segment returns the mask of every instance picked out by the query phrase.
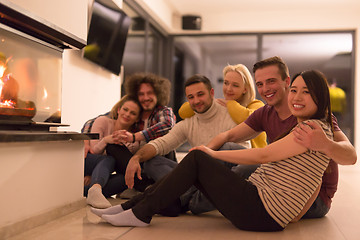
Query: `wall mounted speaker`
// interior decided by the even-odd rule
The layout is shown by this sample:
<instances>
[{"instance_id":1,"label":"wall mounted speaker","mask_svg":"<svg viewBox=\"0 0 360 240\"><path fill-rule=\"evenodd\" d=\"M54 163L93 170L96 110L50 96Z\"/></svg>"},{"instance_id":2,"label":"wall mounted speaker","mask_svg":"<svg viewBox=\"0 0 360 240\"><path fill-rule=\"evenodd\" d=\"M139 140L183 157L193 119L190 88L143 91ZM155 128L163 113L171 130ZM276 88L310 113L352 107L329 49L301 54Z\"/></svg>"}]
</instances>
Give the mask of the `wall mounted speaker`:
<instances>
[{"instance_id":1,"label":"wall mounted speaker","mask_svg":"<svg viewBox=\"0 0 360 240\"><path fill-rule=\"evenodd\" d=\"M132 22L131 29L134 31L144 31L145 29L145 20L141 17L134 17L132 18Z\"/></svg>"},{"instance_id":2,"label":"wall mounted speaker","mask_svg":"<svg viewBox=\"0 0 360 240\"><path fill-rule=\"evenodd\" d=\"M201 28L202 20L200 16L192 15L185 15L183 16L182 17L182 29L185 30L201 30Z\"/></svg>"}]
</instances>

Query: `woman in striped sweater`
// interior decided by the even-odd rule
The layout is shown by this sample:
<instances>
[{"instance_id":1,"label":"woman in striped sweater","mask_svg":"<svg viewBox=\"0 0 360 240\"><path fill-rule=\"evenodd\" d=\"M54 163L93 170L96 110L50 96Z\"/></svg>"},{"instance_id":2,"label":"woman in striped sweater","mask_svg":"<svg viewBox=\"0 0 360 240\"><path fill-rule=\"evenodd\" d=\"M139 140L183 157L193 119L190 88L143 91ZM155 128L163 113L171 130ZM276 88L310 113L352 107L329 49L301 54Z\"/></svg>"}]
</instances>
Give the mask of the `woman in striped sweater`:
<instances>
[{"instance_id":1,"label":"woman in striped sweater","mask_svg":"<svg viewBox=\"0 0 360 240\"><path fill-rule=\"evenodd\" d=\"M193 185L199 188L211 201L218 210L239 229L255 231L281 231L291 222L300 219L310 206L316 197L320 188L322 176L328 165L330 159L321 152L310 151L294 141L293 133L289 130L287 135L264 148L226 151L214 151L203 146L194 148L181 162L175 170L141 194L125 203L106 209L92 209L93 212L115 226L148 226L153 215L171 203ZM329 138L333 137L329 92L325 75L315 70L299 73L292 79L288 101L289 107L293 115L297 117L299 126L306 126L308 122L314 122L320 125ZM213 159L220 159L224 161L239 164L262 164L248 179L244 179Z\"/></svg>"}]
</instances>

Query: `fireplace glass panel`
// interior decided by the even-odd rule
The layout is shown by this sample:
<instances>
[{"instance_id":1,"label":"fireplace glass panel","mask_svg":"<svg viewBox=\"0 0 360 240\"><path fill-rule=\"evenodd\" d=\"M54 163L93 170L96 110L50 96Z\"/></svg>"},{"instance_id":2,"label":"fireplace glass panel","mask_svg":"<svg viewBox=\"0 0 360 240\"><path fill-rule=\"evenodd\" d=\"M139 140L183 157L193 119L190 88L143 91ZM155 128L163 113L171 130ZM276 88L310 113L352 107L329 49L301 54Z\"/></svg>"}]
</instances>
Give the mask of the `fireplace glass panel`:
<instances>
[{"instance_id":1,"label":"fireplace glass panel","mask_svg":"<svg viewBox=\"0 0 360 240\"><path fill-rule=\"evenodd\" d=\"M3 25L0 25L0 102L0 120L14 120L18 121L24 120L38 122L46 122L61 123L61 80L62 58L62 50L25 34L9 28Z\"/></svg>"}]
</instances>

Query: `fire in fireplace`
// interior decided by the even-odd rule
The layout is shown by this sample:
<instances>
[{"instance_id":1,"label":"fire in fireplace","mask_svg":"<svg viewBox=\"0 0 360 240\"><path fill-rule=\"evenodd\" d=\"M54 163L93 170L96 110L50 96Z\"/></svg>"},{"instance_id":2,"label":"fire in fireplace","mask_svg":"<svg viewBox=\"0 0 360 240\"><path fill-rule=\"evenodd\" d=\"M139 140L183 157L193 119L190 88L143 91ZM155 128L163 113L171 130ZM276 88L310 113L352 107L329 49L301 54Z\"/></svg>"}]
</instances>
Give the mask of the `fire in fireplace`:
<instances>
[{"instance_id":1,"label":"fire in fireplace","mask_svg":"<svg viewBox=\"0 0 360 240\"><path fill-rule=\"evenodd\" d=\"M8 120L42 122L50 122L61 123L61 76L62 50L50 45L34 39L12 29L8 29L4 26L0 26L0 120Z\"/></svg>"},{"instance_id":2,"label":"fire in fireplace","mask_svg":"<svg viewBox=\"0 0 360 240\"><path fill-rule=\"evenodd\" d=\"M11 73L7 73L7 64L10 59L6 58L5 54L0 51L0 119L14 119L18 120L25 119L32 119L36 112L36 107L34 102L30 101L26 101L19 99L19 84L16 80Z\"/></svg>"},{"instance_id":3,"label":"fire in fireplace","mask_svg":"<svg viewBox=\"0 0 360 240\"><path fill-rule=\"evenodd\" d=\"M61 123L61 90L62 68L62 54L64 49L81 49L86 45L86 41L82 40L70 33L28 12L9 1L0 1L0 130L26 130L30 129L39 130L46 130L50 126L68 126Z\"/></svg>"}]
</instances>

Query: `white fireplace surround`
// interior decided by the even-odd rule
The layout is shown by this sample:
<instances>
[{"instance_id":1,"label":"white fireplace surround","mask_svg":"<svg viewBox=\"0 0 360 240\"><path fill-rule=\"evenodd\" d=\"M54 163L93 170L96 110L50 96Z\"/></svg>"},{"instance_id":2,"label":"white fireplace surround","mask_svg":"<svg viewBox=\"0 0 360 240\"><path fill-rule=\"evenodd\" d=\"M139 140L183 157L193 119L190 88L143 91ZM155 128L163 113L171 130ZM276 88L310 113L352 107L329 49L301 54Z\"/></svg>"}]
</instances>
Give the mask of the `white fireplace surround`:
<instances>
[{"instance_id":1,"label":"white fireplace surround","mask_svg":"<svg viewBox=\"0 0 360 240\"><path fill-rule=\"evenodd\" d=\"M83 183L84 151L83 138L79 138L77 133L71 133L70 137L60 140L53 139L46 140L47 132L30 141L26 140L29 136L16 141L0 141L1 158L0 163L0 190L1 194L0 203L0 240L47 222L76 210L85 205L83 194ZM26 24L33 21L41 29L35 29L34 37L40 35L41 41L50 33L55 33L55 37L50 37L49 42L56 44L56 48L70 48L75 51L85 45L84 41L44 20L36 17L13 4L7 1L1 1L0 10L6 10L5 17L14 18L16 28L20 18L20 23L27 23L17 29L31 35L34 30L28 31ZM9 131L1 130L0 134L5 138L9 135ZM21 15L10 16L12 10ZM6 19L1 19L2 24L8 24ZM9 4L4 6L4 2ZM67 134L59 133L63 136Z\"/></svg>"}]
</instances>

